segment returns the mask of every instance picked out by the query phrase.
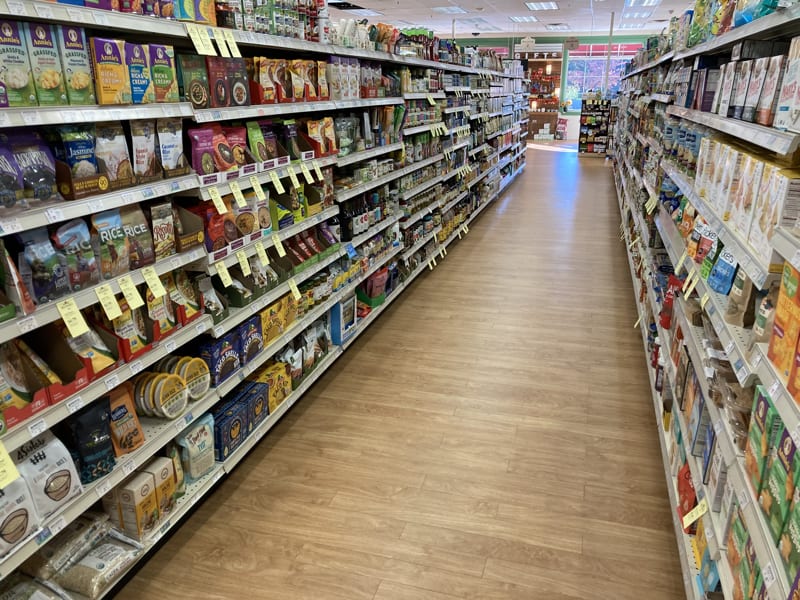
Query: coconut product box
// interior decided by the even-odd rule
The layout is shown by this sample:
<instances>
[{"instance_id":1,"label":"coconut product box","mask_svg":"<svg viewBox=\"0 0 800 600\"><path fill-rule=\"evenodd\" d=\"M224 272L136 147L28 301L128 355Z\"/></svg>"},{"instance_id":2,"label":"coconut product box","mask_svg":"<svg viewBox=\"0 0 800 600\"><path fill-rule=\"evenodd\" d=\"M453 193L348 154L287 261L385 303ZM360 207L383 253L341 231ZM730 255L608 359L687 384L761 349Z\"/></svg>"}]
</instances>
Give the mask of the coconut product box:
<instances>
[{"instance_id":1,"label":"coconut product box","mask_svg":"<svg viewBox=\"0 0 800 600\"><path fill-rule=\"evenodd\" d=\"M800 69L800 37L796 37L791 40L784 76L780 88L773 125L777 129L796 131L800 125Z\"/></svg>"},{"instance_id":2,"label":"coconut product box","mask_svg":"<svg viewBox=\"0 0 800 600\"><path fill-rule=\"evenodd\" d=\"M743 60L737 65L735 82L731 105L733 112L732 116L737 119L741 119L743 114L745 102L746 102L753 64L754 60Z\"/></svg>"},{"instance_id":3,"label":"coconut product box","mask_svg":"<svg viewBox=\"0 0 800 600\"><path fill-rule=\"evenodd\" d=\"M768 65L765 79L760 98L758 102L755 121L758 123L767 126L771 126L774 120L777 108L779 91L781 87L785 69L786 61L784 55L780 55L771 57Z\"/></svg>"},{"instance_id":4,"label":"coconut product box","mask_svg":"<svg viewBox=\"0 0 800 600\"><path fill-rule=\"evenodd\" d=\"M39 106L55 106L68 104L57 35L55 26L45 23L31 22L24 25L25 36L31 67L31 71Z\"/></svg>"},{"instance_id":5,"label":"coconut product box","mask_svg":"<svg viewBox=\"0 0 800 600\"><path fill-rule=\"evenodd\" d=\"M756 109L760 101L761 95L765 84L770 58L768 57L762 57L754 60L746 97L742 114L742 119L749 122L755 121L756 115Z\"/></svg>"},{"instance_id":6,"label":"coconut product box","mask_svg":"<svg viewBox=\"0 0 800 600\"><path fill-rule=\"evenodd\" d=\"M749 430L744 452L745 458L745 470L751 485L756 495L760 494L765 477L769 456L775 445L782 423L778 412L764 387L759 385L756 388Z\"/></svg>"},{"instance_id":7,"label":"coconut product box","mask_svg":"<svg viewBox=\"0 0 800 600\"><path fill-rule=\"evenodd\" d=\"M796 484L800 475L800 457L796 460L796 447L790 433L786 428L782 428L780 438L776 448L775 455L770 464L765 482L762 488L759 498L759 503L764 513L774 542L779 543L788 515Z\"/></svg>"},{"instance_id":8,"label":"coconut product box","mask_svg":"<svg viewBox=\"0 0 800 600\"><path fill-rule=\"evenodd\" d=\"M24 24L16 21L0 20L0 107L25 107L38 105L27 45L25 39Z\"/></svg>"},{"instance_id":9,"label":"coconut product box","mask_svg":"<svg viewBox=\"0 0 800 600\"><path fill-rule=\"evenodd\" d=\"M195 55L179 54L177 58L177 63L179 90L180 97L184 100L190 102L195 109L202 109L210 107L210 99L209 80L204 57Z\"/></svg>"},{"instance_id":10,"label":"coconut product box","mask_svg":"<svg viewBox=\"0 0 800 600\"><path fill-rule=\"evenodd\" d=\"M123 483L117 494L118 509L124 533L140 541L155 528L159 520L158 504L155 481L153 475L148 472L137 472L127 482Z\"/></svg>"},{"instance_id":11,"label":"coconut product box","mask_svg":"<svg viewBox=\"0 0 800 600\"><path fill-rule=\"evenodd\" d=\"M95 78L95 90L98 104L105 105L130 104L132 100L130 78L128 68L125 62L124 41L93 37L89 41Z\"/></svg>"},{"instance_id":12,"label":"coconut product box","mask_svg":"<svg viewBox=\"0 0 800 600\"><path fill-rule=\"evenodd\" d=\"M89 47L84 28L67 25L58 25L57 30L57 40L68 101L70 105L91 105L96 103L94 80L92 72L92 61Z\"/></svg>"},{"instance_id":13,"label":"coconut product box","mask_svg":"<svg viewBox=\"0 0 800 600\"><path fill-rule=\"evenodd\" d=\"M787 262L783 268L780 290L775 310L774 322L768 350L768 357L776 369L779 376L785 384L788 380L793 367L795 352L800 334L800 298L797 293L800 286L800 273Z\"/></svg>"},{"instance_id":14,"label":"coconut product box","mask_svg":"<svg viewBox=\"0 0 800 600\"><path fill-rule=\"evenodd\" d=\"M149 53L148 45L130 43L126 42L124 47L125 51L125 60L128 70L130 79L132 100L133 104L146 104L155 102L155 95L154 86L151 77L151 73Z\"/></svg>"},{"instance_id":15,"label":"coconut product box","mask_svg":"<svg viewBox=\"0 0 800 600\"><path fill-rule=\"evenodd\" d=\"M172 46L155 44L148 45L149 53L151 73L156 102L179 102L179 93L177 76L175 62L175 54Z\"/></svg>"}]
</instances>

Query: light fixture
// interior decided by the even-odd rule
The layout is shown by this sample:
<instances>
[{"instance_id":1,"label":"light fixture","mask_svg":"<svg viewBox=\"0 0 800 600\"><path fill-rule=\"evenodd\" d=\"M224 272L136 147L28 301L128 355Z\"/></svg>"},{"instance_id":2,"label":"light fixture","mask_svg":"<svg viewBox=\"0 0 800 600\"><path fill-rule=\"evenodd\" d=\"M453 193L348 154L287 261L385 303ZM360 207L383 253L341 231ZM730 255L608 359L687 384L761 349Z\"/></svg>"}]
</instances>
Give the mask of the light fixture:
<instances>
[{"instance_id":1,"label":"light fixture","mask_svg":"<svg viewBox=\"0 0 800 600\"><path fill-rule=\"evenodd\" d=\"M570 28L568 24L564 23L555 23L551 24L547 24L545 28L549 31L568 31Z\"/></svg>"},{"instance_id":2,"label":"light fixture","mask_svg":"<svg viewBox=\"0 0 800 600\"><path fill-rule=\"evenodd\" d=\"M550 1L545 2L525 2L528 9L532 11L549 10L557 10L558 6L556 2Z\"/></svg>"},{"instance_id":3,"label":"light fixture","mask_svg":"<svg viewBox=\"0 0 800 600\"><path fill-rule=\"evenodd\" d=\"M381 16L383 15L383 13L370 9L363 8L361 9L352 9L348 11L351 14L364 17Z\"/></svg>"},{"instance_id":4,"label":"light fixture","mask_svg":"<svg viewBox=\"0 0 800 600\"><path fill-rule=\"evenodd\" d=\"M520 23L525 22L536 22L539 20L534 16L510 16L509 19L514 22Z\"/></svg>"},{"instance_id":5,"label":"light fixture","mask_svg":"<svg viewBox=\"0 0 800 600\"><path fill-rule=\"evenodd\" d=\"M436 7L432 7L432 11L439 13L446 14L467 14L468 11L459 6L440 6Z\"/></svg>"},{"instance_id":6,"label":"light fixture","mask_svg":"<svg viewBox=\"0 0 800 600\"><path fill-rule=\"evenodd\" d=\"M546 76L547 75L551 75L552 71L552 65L549 63L547 63L545 69Z\"/></svg>"},{"instance_id":7,"label":"light fixture","mask_svg":"<svg viewBox=\"0 0 800 600\"><path fill-rule=\"evenodd\" d=\"M622 22L618 28L621 30L628 30L641 29L645 27L645 23L626 23Z\"/></svg>"},{"instance_id":8,"label":"light fixture","mask_svg":"<svg viewBox=\"0 0 800 600\"><path fill-rule=\"evenodd\" d=\"M623 11L622 18L625 19L648 19L652 16L653 12L652 10L638 11L629 11L625 10L627 11Z\"/></svg>"},{"instance_id":9,"label":"light fixture","mask_svg":"<svg viewBox=\"0 0 800 600\"><path fill-rule=\"evenodd\" d=\"M647 7L656 6L660 4L662 0L626 0L626 6L633 7Z\"/></svg>"}]
</instances>

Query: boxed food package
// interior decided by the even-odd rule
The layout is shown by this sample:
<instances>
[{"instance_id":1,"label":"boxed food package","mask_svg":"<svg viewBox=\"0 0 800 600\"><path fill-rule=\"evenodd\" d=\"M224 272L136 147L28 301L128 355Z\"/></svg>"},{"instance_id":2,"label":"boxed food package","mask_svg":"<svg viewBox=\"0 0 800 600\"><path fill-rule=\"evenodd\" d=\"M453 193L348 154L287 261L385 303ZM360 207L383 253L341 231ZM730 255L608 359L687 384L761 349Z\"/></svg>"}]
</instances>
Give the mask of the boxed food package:
<instances>
[{"instance_id":1,"label":"boxed food package","mask_svg":"<svg viewBox=\"0 0 800 600\"><path fill-rule=\"evenodd\" d=\"M125 533L138 540L142 540L147 534L155 528L159 520L158 504L155 481L153 475L148 472L138 472L122 484L117 494L117 500L121 524Z\"/></svg>"},{"instance_id":2,"label":"boxed food package","mask_svg":"<svg viewBox=\"0 0 800 600\"><path fill-rule=\"evenodd\" d=\"M238 327L238 334L240 346L242 364L246 364L253 360L261 351L264 346L262 331L261 319L259 315L254 315Z\"/></svg>"},{"instance_id":3,"label":"boxed food package","mask_svg":"<svg viewBox=\"0 0 800 600\"><path fill-rule=\"evenodd\" d=\"M221 462L226 460L234 450L240 446L248 435L248 411L246 405L230 401L211 413L214 419L214 450L216 461Z\"/></svg>"},{"instance_id":4,"label":"boxed food package","mask_svg":"<svg viewBox=\"0 0 800 600\"><path fill-rule=\"evenodd\" d=\"M132 100L130 78L128 68L125 62L124 41L93 37L89 39L95 77L96 96L98 104L107 105L130 104Z\"/></svg>"},{"instance_id":5,"label":"boxed food package","mask_svg":"<svg viewBox=\"0 0 800 600\"><path fill-rule=\"evenodd\" d=\"M231 106L231 82L228 77L228 66L225 58L213 56L205 58L210 96L210 101L209 105L213 108L222 108Z\"/></svg>"},{"instance_id":6,"label":"boxed food package","mask_svg":"<svg viewBox=\"0 0 800 600\"><path fill-rule=\"evenodd\" d=\"M246 66L244 59L240 58L224 58L228 84L230 92L230 106L250 106L250 92Z\"/></svg>"},{"instance_id":7,"label":"boxed food package","mask_svg":"<svg viewBox=\"0 0 800 600\"><path fill-rule=\"evenodd\" d=\"M780 90L773 125L777 129L797 131L800 124L800 37L794 37L791 42L786 64L786 68Z\"/></svg>"},{"instance_id":8,"label":"boxed food package","mask_svg":"<svg viewBox=\"0 0 800 600\"><path fill-rule=\"evenodd\" d=\"M55 26L44 23L31 22L24 25L25 35L32 74L39 106L55 106L68 104L57 35Z\"/></svg>"},{"instance_id":9,"label":"boxed food package","mask_svg":"<svg viewBox=\"0 0 800 600\"><path fill-rule=\"evenodd\" d=\"M38 105L27 45L24 34L24 23L0 18L0 107L25 107Z\"/></svg>"},{"instance_id":10,"label":"boxed food package","mask_svg":"<svg viewBox=\"0 0 800 600\"><path fill-rule=\"evenodd\" d=\"M759 385L756 388L750 425L744 453L745 457L745 470L751 485L756 495L760 494L765 478L769 456L776 443L778 434L783 426L777 410L764 387Z\"/></svg>"},{"instance_id":11,"label":"boxed food package","mask_svg":"<svg viewBox=\"0 0 800 600\"><path fill-rule=\"evenodd\" d=\"M239 401L243 403L247 406L248 416L248 428L251 432L261 424L266 419L269 414L269 388L268 384L260 385L262 384L254 385L248 386L241 396Z\"/></svg>"},{"instance_id":12,"label":"boxed food package","mask_svg":"<svg viewBox=\"0 0 800 600\"><path fill-rule=\"evenodd\" d=\"M780 290L776 307L772 333L769 341L768 357L776 369L779 376L784 383L788 382L793 366L796 348L800 334L800 298L797 293L800 285L800 274L790 263L786 262L783 269Z\"/></svg>"},{"instance_id":13,"label":"boxed food package","mask_svg":"<svg viewBox=\"0 0 800 600\"><path fill-rule=\"evenodd\" d=\"M148 47L154 92L156 102L179 102L179 89L175 63L175 55L173 47L168 45L150 44Z\"/></svg>"},{"instance_id":14,"label":"boxed food package","mask_svg":"<svg viewBox=\"0 0 800 600\"><path fill-rule=\"evenodd\" d=\"M775 455L770 464L766 480L762 488L759 498L759 503L764 513L774 542L779 544L788 515L796 484L800 475L800 457L795 458L796 447L790 433L786 428L782 428L780 438L777 444Z\"/></svg>"},{"instance_id":15,"label":"boxed food package","mask_svg":"<svg viewBox=\"0 0 800 600\"><path fill-rule=\"evenodd\" d=\"M178 77L180 96L185 100L191 102L194 109L202 109L210 107L210 99L209 80L204 58L196 55L178 54L177 59Z\"/></svg>"},{"instance_id":16,"label":"boxed food package","mask_svg":"<svg viewBox=\"0 0 800 600\"><path fill-rule=\"evenodd\" d=\"M239 339L236 331L232 331L218 339L209 339L200 346L200 355L209 367L213 386L217 387L240 368L241 362Z\"/></svg>"},{"instance_id":17,"label":"boxed food package","mask_svg":"<svg viewBox=\"0 0 800 600\"><path fill-rule=\"evenodd\" d=\"M777 165L766 163L759 192L754 199L752 222L747 240L763 264L769 264L772 260L774 252L771 242L776 228L780 226L792 228L796 225L800 216L800 171L782 169Z\"/></svg>"},{"instance_id":18,"label":"boxed food package","mask_svg":"<svg viewBox=\"0 0 800 600\"><path fill-rule=\"evenodd\" d=\"M764 163L761 159L753 155L747 155L742 165L742 170L737 192L733 198L730 210L730 221L734 229L743 239L747 239L753 214L754 199L761 185Z\"/></svg>"},{"instance_id":19,"label":"boxed food package","mask_svg":"<svg viewBox=\"0 0 800 600\"><path fill-rule=\"evenodd\" d=\"M790 510L785 526L778 543L778 549L788 573L796 573L800 567L800 488L795 487Z\"/></svg>"},{"instance_id":20,"label":"boxed food package","mask_svg":"<svg viewBox=\"0 0 800 600\"><path fill-rule=\"evenodd\" d=\"M261 385L267 385L269 394L268 401L269 414L272 414L285 399L291 394L292 388L292 381L289 369L289 365L286 363L278 362L260 369L247 379Z\"/></svg>"},{"instance_id":21,"label":"boxed food package","mask_svg":"<svg viewBox=\"0 0 800 600\"><path fill-rule=\"evenodd\" d=\"M762 57L754 60L746 98L742 115L742 119L749 122L755 121L756 115L756 109L760 101L763 89L765 84L770 57Z\"/></svg>"},{"instance_id":22,"label":"boxed food package","mask_svg":"<svg viewBox=\"0 0 800 600\"><path fill-rule=\"evenodd\" d=\"M148 45L130 43L126 42L124 47L125 51L125 59L129 74L131 86L132 102L135 104L145 104L155 102L155 93L151 73Z\"/></svg>"},{"instance_id":23,"label":"boxed food package","mask_svg":"<svg viewBox=\"0 0 800 600\"><path fill-rule=\"evenodd\" d=\"M214 467L215 462L214 441L214 423L212 415L206 414L176 438L176 442L181 449L181 462L186 482L191 483L199 479L211 471Z\"/></svg>"},{"instance_id":24,"label":"boxed food package","mask_svg":"<svg viewBox=\"0 0 800 600\"><path fill-rule=\"evenodd\" d=\"M762 92L757 107L755 122L770 127L773 123L778 103L779 94L784 74L785 61L786 57L782 55L770 57Z\"/></svg>"},{"instance_id":25,"label":"boxed food package","mask_svg":"<svg viewBox=\"0 0 800 600\"><path fill-rule=\"evenodd\" d=\"M743 114L745 104L754 60L744 60L738 63L736 71L736 78L732 100L733 117L737 119L741 119Z\"/></svg>"},{"instance_id":26,"label":"boxed food package","mask_svg":"<svg viewBox=\"0 0 800 600\"><path fill-rule=\"evenodd\" d=\"M174 467L172 459L165 457L155 457L139 472L151 474L155 485L155 491L158 510L160 520L164 520L173 511L175 504L175 492L176 492Z\"/></svg>"}]
</instances>

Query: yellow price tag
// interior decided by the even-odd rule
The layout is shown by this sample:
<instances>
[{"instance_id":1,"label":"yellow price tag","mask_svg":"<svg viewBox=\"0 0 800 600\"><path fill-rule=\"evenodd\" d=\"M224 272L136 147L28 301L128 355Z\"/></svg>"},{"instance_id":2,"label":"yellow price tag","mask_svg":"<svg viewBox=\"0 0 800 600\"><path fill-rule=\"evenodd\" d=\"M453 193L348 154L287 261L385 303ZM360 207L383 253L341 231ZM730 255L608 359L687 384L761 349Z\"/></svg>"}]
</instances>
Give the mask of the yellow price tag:
<instances>
[{"instance_id":1,"label":"yellow price tag","mask_svg":"<svg viewBox=\"0 0 800 600\"><path fill-rule=\"evenodd\" d=\"M198 25L199 35L206 50L206 55L211 56L216 56L217 54L215 49L209 32L209 28L204 26Z\"/></svg>"},{"instance_id":2,"label":"yellow price tag","mask_svg":"<svg viewBox=\"0 0 800 600\"><path fill-rule=\"evenodd\" d=\"M194 23L186 23L185 28L195 48L196 52L200 55L207 55L207 50L199 32L199 27Z\"/></svg>"},{"instance_id":3,"label":"yellow price tag","mask_svg":"<svg viewBox=\"0 0 800 600\"><path fill-rule=\"evenodd\" d=\"M687 274L687 276L684 280L684 282L681 289L684 293L688 287L689 286L694 275L694 270Z\"/></svg>"},{"instance_id":4,"label":"yellow price tag","mask_svg":"<svg viewBox=\"0 0 800 600\"><path fill-rule=\"evenodd\" d=\"M313 176L305 163L301 161L300 167L303 175L305 179L308 184L313 184L314 182Z\"/></svg>"},{"instance_id":5,"label":"yellow price tag","mask_svg":"<svg viewBox=\"0 0 800 600\"><path fill-rule=\"evenodd\" d=\"M264 246L262 242L258 241L255 245L256 253L262 265L262 266L266 266L270 264L269 259Z\"/></svg>"},{"instance_id":6,"label":"yellow price tag","mask_svg":"<svg viewBox=\"0 0 800 600\"><path fill-rule=\"evenodd\" d=\"M142 269L142 274L148 287L156 300L166 295L166 290L153 266L149 266Z\"/></svg>"},{"instance_id":7,"label":"yellow price tag","mask_svg":"<svg viewBox=\"0 0 800 600\"><path fill-rule=\"evenodd\" d=\"M234 199L236 203L239 208L247 208L247 203L243 193L237 181L232 181L228 184L233 195Z\"/></svg>"},{"instance_id":8,"label":"yellow price tag","mask_svg":"<svg viewBox=\"0 0 800 600\"><path fill-rule=\"evenodd\" d=\"M288 280L288 284L292 294L295 300L300 300L302 296L296 283L293 278Z\"/></svg>"},{"instance_id":9,"label":"yellow price tag","mask_svg":"<svg viewBox=\"0 0 800 600\"><path fill-rule=\"evenodd\" d=\"M1 490L20 477L18 470L16 466L2 442L0 442L0 488Z\"/></svg>"},{"instance_id":10,"label":"yellow price tag","mask_svg":"<svg viewBox=\"0 0 800 600\"><path fill-rule=\"evenodd\" d=\"M219 190L215 185L209 188L208 192L217 211L221 215L226 214L228 211L227 207L223 200Z\"/></svg>"},{"instance_id":11,"label":"yellow price tag","mask_svg":"<svg viewBox=\"0 0 800 600\"><path fill-rule=\"evenodd\" d=\"M240 268L244 276L250 276L252 272L246 252L243 250L239 250L236 254Z\"/></svg>"},{"instance_id":12,"label":"yellow price tag","mask_svg":"<svg viewBox=\"0 0 800 600\"><path fill-rule=\"evenodd\" d=\"M428 102L431 106L435 106L436 104L435 100L431 94L428 94L427 96L427 100Z\"/></svg>"},{"instance_id":13,"label":"yellow price tag","mask_svg":"<svg viewBox=\"0 0 800 600\"><path fill-rule=\"evenodd\" d=\"M682 517L682 524L685 529L694 523L704 515L708 510L708 504L706 498L703 498L694 509Z\"/></svg>"},{"instance_id":14,"label":"yellow price tag","mask_svg":"<svg viewBox=\"0 0 800 600\"><path fill-rule=\"evenodd\" d=\"M119 286L128 304L129 308L133 309L138 308L144 305L144 302L136 286L130 276L121 276L117 281Z\"/></svg>"},{"instance_id":15,"label":"yellow price tag","mask_svg":"<svg viewBox=\"0 0 800 600\"><path fill-rule=\"evenodd\" d=\"M122 315L122 312L116 299L114 292L109 284L104 284L96 287L95 290L96 295L108 319L111 320L115 319Z\"/></svg>"},{"instance_id":16,"label":"yellow price tag","mask_svg":"<svg viewBox=\"0 0 800 600\"><path fill-rule=\"evenodd\" d=\"M279 177L276 171L272 170L270 173L270 178L277 192L277 193L281 195L285 193L285 190Z\"/></svg>"},{"instance_id":17,"label":"yellow price tag","mask_svg":"<svg viewBox=\"0 0 800 600\"><path fill-rule=\"evenodd\" d=\"M230 51L231 55L236 58L241 58L242 56L234 36L232 29L224 28L220 30L224 32L225 39Z\"/></svg>"},{"instance_id":18,"label":"yellow price tag","mask_svg":"<svg viewBox=\"0 0 800 600\"><path fill-rule=\"evenodd\" d=\"M77 337L89 332L89 328L73 297L57 303L57 309L68 330L71 337Z\"/></svg>"},{"instance_id":19,"label":"yellow price tag","mask_svg":"<svg viewBox=\"0 0 800 600\"><path fill-rule=\"evenodd\" d=\"M294 168L291 164L286 167L292 186L296 189L300 189L300 183L298 179L297 174L294 169Z\"/></svg>"},{"instance_id":20,"label":"yellow price tag","mask_svg":"<svg viewBox=\"0 0 800 600\"><path fill-rule=\"evenodd\" d=\"M316 175L319 182L323 181L324 177L322 172L321 170L320 163L316 160L314 160L312 164Z\"/></svg>"},{"instance_id":21,"label":"yellow price tag","mask_svg":"<svg viewBox=\"0 0 800 600\"><path fill-rule=\"evenodd\" d=\"M266 195L264 191L260 181L256 175L252 175L250 178L250 182L258 200L262 202L266 200Z\"/></svg>"},{"instance_id":22,"label":"yellow price tag","mask_svg":"<svg viewBox=\"0 0 800 600\"><path fill-rule=\"evenodd\" d=\"M642 319L641 313L639 317L632 328L636 329L638 327Z\"/></svg>"},{"instance_id":23,"label":"yellow price tag","mask_svg":"<svg viewBox=\"0 0 800 600\"><path fill-rule=\"evenodd\" d=\"M710 301L710 297L708 293L705 293L701 299L701 309L705 309L705 307L708 303Z\"/></svg>"},{"instance_id":24,"label":"yellow price tag","mask_svg":"<svg viewBox=\"0 0 800 600\"><path fill-rule=\"evenodd\" d=\"M219 277L221 281L226 288L231 286L233 282L230 274L227 267L223 260L215 264L216 270Z\"/></svg>"},{"instance_id":25,"label":"yellow price tag","mask_svg":"<svg viewBox=\"0 0 800 600\"><path fill-rule=\"evenodd\" d=\"M286 257L286 252L281 240L277 234L273 234L272 237L273 243L278 253L279 257Z\"/></svg>"},{"instance_id":26,"label":"yellow price tag","mask_svg":"<svg viewBox=\"0 0 800 600\"><path fill-rule=\"evenodd\" d=\"M676 274L680 274L680 273L684 268L684 262L688 255L688 250L684 250L683 254L680 257L676 265L674 265L675 270Z\"/></svg>"},{"instance_id":27,"label":"yellow price tag","mask_svg":"<svg viewBox=\"0 0 800 600\"><path fill-rule=\"evenodd\" d=\"M225 58L230 58L231 56L225 40L225 36L221 29L212 29L211 32L216 43L219 49L219 55Z\"/></svg>"},{"instance_id":28,"label":"yellow price tag","mask_svg":"<svg viewBox=\"0 0 800 600\"><path fill-rule=\"evenodd\" d=\"M700 280L700 278L699 273L695 272L696 276L693 278L692 282L689 287L686 291L684 295L684 297L688 298L692 293L696 287Z\"/></svg>"},{"instance_id":29,"label":"yellow price tag","mask_svg":"<svg viewBox=\"0 0 800 600\"><path fill-rule=\"evenodd\" d=\"M433 261L430 261L426 264L428 264L428 269L432 271L433 269Z\"/></svg>"},{"instance_id":30,"label":"yellow price tag","mask_svg":"<svg viewBox=\"0 0 800 600\"><path fill-rule=\"evenodd\" d=\"M467 224L464 224L464 227L465 233L469 233L469 228Z\"/></svg>"}]
</instances>

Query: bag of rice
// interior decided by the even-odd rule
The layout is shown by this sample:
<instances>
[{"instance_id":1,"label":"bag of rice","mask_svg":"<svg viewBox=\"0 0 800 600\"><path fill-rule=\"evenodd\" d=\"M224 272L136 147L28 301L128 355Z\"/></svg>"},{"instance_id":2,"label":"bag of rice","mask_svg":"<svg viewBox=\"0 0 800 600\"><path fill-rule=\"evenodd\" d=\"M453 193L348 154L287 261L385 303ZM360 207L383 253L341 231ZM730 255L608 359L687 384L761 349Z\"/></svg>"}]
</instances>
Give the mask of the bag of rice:
<instances>
[{"instance_id":1,"label":"bag of rice","mask_svg":"<svg viewBox=\"0 0 800 600\"><path fill-rule=\"evenodd\" d=\"M140 551L137 548L107 536L96 546L81 558L76 564L57 574L55 578L57 582L66 589L83 595L92 600L97 599L107 587L115 581L118 575L130 566L136 559Z\"/></svg>"},{"instance_id":2,"label":"bag of rice","mask_svg":"<svg viewBox=\"0 0 800 600\"><path fill-rule=\"evenodd\" d=\"M53 582L42 582L34 580L22 574L15 572L0 584L0 600L62 600L68 597L68 592Z\"/></svg>"},{"instance_id":3,"label":"bag of rice","mask_svg":"<svg viewBox=\"0 0 800 600\"><path fill-rule=\"evenodd\" d=\"M20 477L3 488L0 494L0 555L4 555L20 542L26 538L37 528L39 521L30 492L24 480Z\"/></svg>"}]
</instances>

